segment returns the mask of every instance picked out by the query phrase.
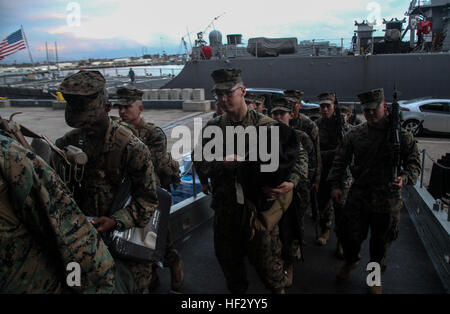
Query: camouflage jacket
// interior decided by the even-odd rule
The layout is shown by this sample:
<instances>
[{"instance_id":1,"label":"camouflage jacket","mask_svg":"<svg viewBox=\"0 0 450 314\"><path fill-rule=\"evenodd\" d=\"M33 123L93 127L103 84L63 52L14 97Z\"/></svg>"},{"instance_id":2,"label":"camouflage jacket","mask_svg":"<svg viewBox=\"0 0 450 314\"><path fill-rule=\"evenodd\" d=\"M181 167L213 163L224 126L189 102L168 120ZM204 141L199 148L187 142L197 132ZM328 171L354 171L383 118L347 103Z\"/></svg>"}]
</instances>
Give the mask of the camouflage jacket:
<instances>
[{"instance_id":1,"label":"camouflage jacket","mask_svg":"<svg viewBox=\"0 0 450 314\"><path fill-rule=\"evenodd\" d=\"M377 187L384 189L388 189L388 184L391 178L391 168L390 149L388 141L388 128L381 130L369 127L367 123L362 124L354 127L344 136L343 144L339 149L333 162L332 168L329 173L328 178L333 188L340 186L346 168L349 164L354 181L353 186L370 189ZM420 156L416 141L410 132L402 130L400 136L401 163L402 169L400 173L403 179L404 185L408 184L414 185L420 173L421 166L420 161Z\"/></svg>"},{"instance_id":2,"label":"camouflage jacket","mask_svg":"<svg viewBox=\"0 0 450 314\"><path fill-rule=\"evenodd\" d=\"M139 124L133 127L137 130L137 135L145 145L146 144L150 151L158 185L162 186L163 188L168 189L170 184L174 184L175 188L179 183L181 179L180 176L179 166L178 162L172 159L172 155L167 150L167 139L163 130L159 127L152 123L147 123L141 117Z\"/></svg>"},{"instance_id":3,"label":"camouflage jacket","mask_svg":"<svg viewBox=\"0 0 450 314\"><path fill-rule=\"evenodd\" d=\"M315 148L313 143L310 137L303 131L299 130L295 130L302 146L305 151L307 152L308 160L308 178L310 183L312 183L316 176L316 172L318 171L318 167L317 156L315 152Z\"/></svg>"},{"instance_id":4,"label":"camouflage jacket","mask_svg":"<svg viewBox=\"0 0 450 314\"><path fill-rule=\"evenodd\" d=\"M6 132L0 131L0 196L2 200L0 206L0 291L8 293L55 293L71 291L66 285L66 266L72 262L78 262L81 270L81 287L73 286L73 291L83 293L110 293L114 291L114 261L102 239L74 202L69 191L54 171L39 157L10 138Z\"/></svg>"},{"instance_id":5,"label":"camouflage jacket","mask_svg":"<svg viewBox=\"0 0 450 314\"><path fill-rule=\"evenodd\" d=\"M233 208L237 203L235 183L237 174L235 169L231 170L226 168L223 161L207 161L204 159L200 161L195 160L195 153L194 155L194 164L200 180L202 184L208 184L208 178L211 179L213 199L211 207L215 209L227 207ZM241 126L245 128L249 126L253 126L274 125L276 122L270 118L266 117L266 124L260 124L260 120L263 115L253 110L249 110L243 121L237 122L231 122L226 113L208 121L202 132L202 135L206 127L211 126L217 126L221 128L224 126ZM292 182L296 188L300 182L307 182L308 172L308 159L306 151L299 145L299 151L298 158L292 168L289 177L285 180ZM202 136L202 149L208 141L206 141Z\"/></svg>"},{"instance_id":6,"label":"camouflage jacket","mask_svg":"<svg viewBox=\"0 0 450 314\"><path fill-rule=\"evenodd\" d=\"M148 148L136 137L132 135L122 155L119 169L108 169L107 162L118 146L114 138L120 127L115 121L111 120L104 139L97 139L90 137L81 129L75 129L56 141L56 145L61 148L70 145L78 147L86 153L88 158L80 188L75 191L75 199L85 215L90 216L108 216L121 221L124 225L124 229L146 226L158 204L154 172ZM124 208L118 210L110 216L110 210L115 196L120 187L122 178L128 178L131 182L131 202Z\"/></svg>"},{"instance_id":7,"label":"camouflage jacket","mask_svg":"<svg viewBox=\"0 0 450 314\"><path fill-rule=\"evenodd\" d=\"M145 144L146 144L150 151L153 165L155 169L156 174L158 174L159 164L167 150L167 139L165 134L163 130L159 127L152 123L147 123L141 117L139 124L135 128L137 131L137 137Z\"/></svg>"},{"instance_id":8,"label":"camouflage jacket","mask_svg":"<svg viewBox=\"0 0 450 314\"><path fill-rule=\"evenodd\" d=\"M330 119L325 119L321 117L315 122L318 127L319 131L320 145L320 151L322 163L322 175L325 179L330 169L339 144L339 135L337 129L337 120L335 115ZM343 128L344 133L348 132L351 127L348 123L344 123Z\"/></svg>"},{"instance_id":9,"label":"camouflage jacket","mask_svg":"<svg viewBox=\"0 0 450 314\"><path fill-rule=\"evenodd\" d=\"M310 138L314 145L316 157L317 162L318 166L312 183L319 183L321 176L321 167L322 163L321 158L320 144L319 131L317 125L307 116L301 113L300 112L298 118L290 120L290 126L297 130L305 132Z\"/></svg>"}]
</instances>

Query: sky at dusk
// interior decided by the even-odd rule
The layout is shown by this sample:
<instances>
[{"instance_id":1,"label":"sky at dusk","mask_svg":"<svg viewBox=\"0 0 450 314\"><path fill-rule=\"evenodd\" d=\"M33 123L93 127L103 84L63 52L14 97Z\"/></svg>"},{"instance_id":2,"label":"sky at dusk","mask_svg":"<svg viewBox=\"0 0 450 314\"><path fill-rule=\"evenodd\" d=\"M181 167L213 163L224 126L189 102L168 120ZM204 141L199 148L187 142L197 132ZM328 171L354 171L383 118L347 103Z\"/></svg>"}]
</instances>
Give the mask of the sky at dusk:
<instances>
[{"instance_id":1,"label":"sky at dusk","mask_svg":"<svg viewBox=\"0 0 450 314\"><path fill-rule=\"evenodd\" d=\"M316 39L329 40L340 45L340 38L344 38L344 45L348 47L355 28L354 21L377 20L375 36L382 36L384 27L381 23L383 19L397 18L402 19L409 6L410 0L347 0L343 1L329 0L303 1L281 0L266 2L250 0L205 1L193 0L168 0L164 1L144 0L95 0L79 1L18 0L0 2L0 40L17 30L23 25L34 61L46 61L45 42L48 42L50 59L55 60L54 46L57 41L59 61L98 58L140 57L145 53L152 54L165 52L169 54L185 53L180 39L184 37L189 48L189 37L193 46L197 32L207 30L204 38L208 41L208 33L215 28L222 33L222 42L226 44L226 34L242 34L244 44L252 37L278 38L283 37L296 37L298 41ZM7 57L0 64L30 62L27 50L23 50Z\"/></svg>"}]
</instances>

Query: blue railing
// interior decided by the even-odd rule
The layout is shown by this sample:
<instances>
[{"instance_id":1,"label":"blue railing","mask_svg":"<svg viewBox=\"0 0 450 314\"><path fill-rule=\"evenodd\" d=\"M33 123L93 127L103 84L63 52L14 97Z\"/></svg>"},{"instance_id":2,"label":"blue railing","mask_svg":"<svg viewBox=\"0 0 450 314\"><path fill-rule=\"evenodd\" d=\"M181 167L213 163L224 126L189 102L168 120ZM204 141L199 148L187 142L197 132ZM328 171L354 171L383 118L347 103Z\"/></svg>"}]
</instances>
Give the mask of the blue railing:
<instances>
[{"instance_id":1,"label":"blue railing","mask_svg":"<svg viewBox=\"0 0 450 314\"><path fill-rule=\"evenodd\" d=\"M181 161L180 170L182 176L181 178L181 182L178 186L177 189L172 191L172 195L173 205L174 205L186 199L197 195L197 193L201 192L201 186L200 181L194 169L191 159L190 155L185 155Z\"/></svg>"}]
</instances>

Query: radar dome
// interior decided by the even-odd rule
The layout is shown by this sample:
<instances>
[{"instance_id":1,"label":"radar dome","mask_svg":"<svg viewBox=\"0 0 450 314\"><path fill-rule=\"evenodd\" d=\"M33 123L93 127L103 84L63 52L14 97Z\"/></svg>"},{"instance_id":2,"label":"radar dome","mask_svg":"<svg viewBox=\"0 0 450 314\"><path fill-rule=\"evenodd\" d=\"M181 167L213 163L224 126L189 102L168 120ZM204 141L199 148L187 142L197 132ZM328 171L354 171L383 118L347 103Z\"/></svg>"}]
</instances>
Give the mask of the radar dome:
<instances>
[{"instance_id":1,"label":"radar dome","mask_svg":"<svg viewBox=\"0 0 450 314\"><path fill-rule=\"evenodd\" d=\"M215 30L214 30L209 33L209 41L211 46L217 46L222 45L222 35L219 31Z\"/></svg>"}]
</instances>

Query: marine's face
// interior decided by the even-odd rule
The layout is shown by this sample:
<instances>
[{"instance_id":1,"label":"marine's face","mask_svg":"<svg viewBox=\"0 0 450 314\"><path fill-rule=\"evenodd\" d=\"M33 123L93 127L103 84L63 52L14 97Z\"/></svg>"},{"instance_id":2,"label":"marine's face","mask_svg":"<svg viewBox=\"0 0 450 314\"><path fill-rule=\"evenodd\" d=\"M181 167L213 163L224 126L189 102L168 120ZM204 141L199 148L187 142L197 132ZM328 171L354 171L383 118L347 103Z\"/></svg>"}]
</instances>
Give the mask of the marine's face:
<instances>
[{"instance_id":1,"label":"marine's face","mask_svg":"<svg viewBox=\"0 0 450 314\"><path fill-rule=\"evenodd\" d=\"M251 101L247 100L245 100L245 101L247 105L248 109L256 109L257 107L255 103Z\"/></svg>"},{"instance_id":2,"label":"marine's face","mask_svg":"<svg viewBox=\"0 0 450 314\"><path fill-rule=\"evenodd\" d=\"M325 119L330 119L333 115L335 111L335 105L333 104L325 103L321 103L320 106L320 112L321 116Z\"/></svg>"},{"instance_id":3,"label":"marine's face","mask_svg":"<svg viewBox=\"0 0 450 314\"><path fill-rule=\"evenodd\" d=\"M378 125L383 122L388 112L387 106L388 105L384 102L378 105L375 109L369 109L365 108L364 111L364 115L366 119L369 126L374 126Z\"/></svg>"},{"instance_id":4,"label":"marine's face","mask_svg":"<svg viewBox=\"0 0 450 314\"><path fill-rule=\"evenodd\" d=\"M143 109L142 101L138 100L136 100L136 101L128 105L119 105L119 114L122 120L125 122L133 124L133 122L137 121Z\"/></svg>"},{"instance_id":5,"label":"marine's face","mask_svg":"<svg viewBox=\"0 0 450 314\"><path fill-rule=\"evenodd\" d=\"M271 115L273 119L277 121L286 124L284 125L289 125L289 121L291 117L291 115L289 112L281 110L277 110L273 112L272 111Z\"/></svg>"},{"instance_id":6,"label":"marine's face","mask_svg":"<svg viewBox=\"0 0 450 314\"><path fill-rule=\"evenodd\" d=\"M226 113L233 113L239 111L240 107L244 104L243 98L245 95L246 91L245 87L240 84L236 84L234 87L228 90L215 90L216 98L220 105Z\"/></svg>"},{"instance_id":7,"label":"marine's face","mask_svg":"<svg viewBox=\"0 0 450 314\"><path fill-rule=\"evenodd\" d=\"M265 106L263 102L262 104L258 104L256 108L256 109L259 113L263 113L265 108Z\"/></svg>"}]
</instances>

